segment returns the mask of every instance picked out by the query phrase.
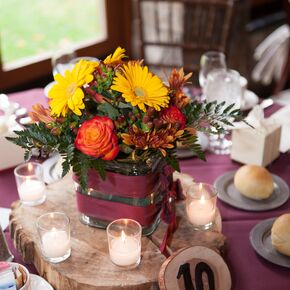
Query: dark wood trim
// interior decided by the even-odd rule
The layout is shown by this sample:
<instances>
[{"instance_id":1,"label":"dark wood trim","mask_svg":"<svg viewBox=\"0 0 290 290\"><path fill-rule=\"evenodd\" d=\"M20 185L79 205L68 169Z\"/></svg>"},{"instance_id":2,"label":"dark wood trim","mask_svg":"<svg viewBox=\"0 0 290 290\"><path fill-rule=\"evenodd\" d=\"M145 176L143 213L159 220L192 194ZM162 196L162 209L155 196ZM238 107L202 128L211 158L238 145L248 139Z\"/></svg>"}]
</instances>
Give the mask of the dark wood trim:
<instances>
[{"instance_id":1,"label":"dark wood trim","mask_svg":"<svg viewBox=\"0 0 290 290\"><path fill-rule=\"evenodd\" d=\"M127 52L127 56L131 54L131 21L132 17L131 12L131 0L120 0L116 1L112 0L106 0L106 4L108 37L105 41L77 50L77 56L92 56L103 57L113 52L117 46L121 46L125 48ZM51 59L47 59L15 69L8 71L3 71L3 68L0 57L0 91L8 90L16 86L20 86L38 79L47 77L51 72Z\"/></svg>"}]
</instances>

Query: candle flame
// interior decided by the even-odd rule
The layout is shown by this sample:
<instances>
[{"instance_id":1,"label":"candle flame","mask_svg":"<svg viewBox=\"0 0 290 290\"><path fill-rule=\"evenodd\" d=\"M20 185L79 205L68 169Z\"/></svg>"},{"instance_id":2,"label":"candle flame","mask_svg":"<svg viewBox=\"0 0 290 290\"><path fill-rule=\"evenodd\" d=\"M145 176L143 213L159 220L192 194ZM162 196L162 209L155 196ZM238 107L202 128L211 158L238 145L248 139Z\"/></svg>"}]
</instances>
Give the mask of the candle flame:
<instances>
[{"instance_id":1,"label":"candle flame","mask_svg":"<svg viewBox=\"0 0 290 290\"><path fill-rule=\"evenodd\" d=\"M52 231L56 231L56 228L54 227L52 227Z\"/></svg>"},{"instance_id":2,"label":"candle flame","mask_svg":"<svg viewBox=\"0 0 290 290\"><path fill-rule=\"evenodd\" d=\"M205 196L203 195L201 195L200 201L203 205L205 202Z\"/></svg>"},{"instance_id":3,"label":"candle flame","mask_svg":"<svg viewBox=\"0 0 290 290\"><path fill-rule=\"evenodd\" d=\"M33 169L33 167L31 163L28 163L28 170L30 173Z\"/></svg>"},{"instance_id":4,"label":"candle flame","mask_svg":"<svg viewBox=\"0 0 290 290\"><path fill-rule=\"evenodd\" d=\"M121 232L121 238L122 242L125 242L126 238L126 236L123 230Z\"/></svg>"},{"instance_id":5,"label":"candle flame","mask_svg":"<svg viewBox=\"0 0 290 290\"><path fill-rule=\"evenodd\" d=\"M203 190L203 186L201 182L199 185L199 190L202 191Z\"/></svg>"}]
</instances>

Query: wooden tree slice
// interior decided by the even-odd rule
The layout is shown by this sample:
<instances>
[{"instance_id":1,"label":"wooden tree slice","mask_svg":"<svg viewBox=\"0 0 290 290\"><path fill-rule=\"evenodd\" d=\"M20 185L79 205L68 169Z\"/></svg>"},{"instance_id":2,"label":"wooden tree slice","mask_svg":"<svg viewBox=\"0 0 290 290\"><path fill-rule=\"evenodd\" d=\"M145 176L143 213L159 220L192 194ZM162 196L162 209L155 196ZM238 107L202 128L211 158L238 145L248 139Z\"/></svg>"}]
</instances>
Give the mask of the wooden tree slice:
<instances>
[{"instance_id":1,"label":"wooden tree slice","mask_svg":"<svg viewBox=\"0 0 290 290\"><path fill-rule=\"evenodd\" d=\"M109 258L107 242L106 231L101 229L93 228L80 223L74 197L74 191L71 176L68 176L59 182L47 187L47 199L45 203L39 206L33 207L26 207L17 202L13 204L12 211L10 218L10 233L16 247L26 262L34 264L40 275L44 277L56 290L84 289L88 290L103 289L158 289L157 274L165 258L159 251L157 246L152 243L152 241L145 237L142 240L142 257L140 265L135 270L125 271L112 264ZM71 223L72 255L65 261L58 264L53 264L44 260L41 254L38 237L35 224L36 219L41 215L53 211L61 211L66 213L70 218Z\"/></svg>"},{"instance_id":2,"label":"wooden tree slice","mask_svg":"<svg viewBox=\"0 0 290 290\"><path fill-rule=\"evenodd\" d=\"M26 207L17 202L12 205L12 211L10 217L10 233L16 247L22 256L25 262L33 263L41 276L48 280L56 290L80 290L84 289L88 290L103 289L141 289L158 289L158 273L165 258L159 251L159 246L166 228L165 224L161 223L156 232L150 237L142 237L142 257L140 265L135 269L125 271L112 264L109 258L106 231L101 229L93 228L82 224L79 220L79 214L76 207L75 196L73 182L70 174L62 180L47 187L47 200L41 205L33 207ZM53 264L44 260L41 254L38 236L35 224L36 218L45 213L53 211L60 211L65 213L69 216L71 223L72 253L70 257L64 262L57 264ZM224 244L224 236L218 232L202 232L198 233L192 230L192 226L183 218L183 213L182 204L178 206L179 229L174 235L168 250L172 252L186 245L201 244L221 250Z\"/></svg>"}]
</instances>

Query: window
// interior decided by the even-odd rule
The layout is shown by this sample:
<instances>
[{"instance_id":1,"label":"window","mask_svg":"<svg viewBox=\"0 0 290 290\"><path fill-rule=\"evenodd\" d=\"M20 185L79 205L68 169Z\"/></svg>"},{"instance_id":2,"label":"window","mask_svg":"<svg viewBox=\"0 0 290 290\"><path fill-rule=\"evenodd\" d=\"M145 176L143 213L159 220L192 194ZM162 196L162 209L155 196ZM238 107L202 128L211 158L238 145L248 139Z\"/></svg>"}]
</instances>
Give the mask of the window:
<instances>
[{"instance_id":1,"label":"window","mask_svg":"<svg viewBox=\"0 0 290 290\"><path fill-rule=\"evenodd\" d=\"M30 0L24 1L12 0L1 3L1 8L3 15L0 20L1 36L0 83L0 91L10 90L14 87L20 86L51 75L51 58L57 48L63 43L68 42L73 43L73 47L77 52L77 56L91 56L102 57L111 52L119 45L125 47L130 53L130 21L131 17L130 0L120 0L116 1L112 0L65 0L61 1L55 0Z\"/></svg>"}]
</instances>

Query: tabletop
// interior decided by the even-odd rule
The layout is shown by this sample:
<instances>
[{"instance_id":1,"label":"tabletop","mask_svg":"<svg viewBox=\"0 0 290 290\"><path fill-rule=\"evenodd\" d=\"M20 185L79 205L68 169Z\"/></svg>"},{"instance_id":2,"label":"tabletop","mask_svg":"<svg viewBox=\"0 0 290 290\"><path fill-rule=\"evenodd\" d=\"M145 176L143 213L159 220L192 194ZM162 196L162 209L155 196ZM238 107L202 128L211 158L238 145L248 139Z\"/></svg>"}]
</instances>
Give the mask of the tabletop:
<instances>
[{"instance_id":1,"label":"tabletop","mask_svg":"<svg viewBox=\"0 0 290 290\"><path fill-rule=\"evenodd\" d=\"M237 290L253 289L274 290L278 289L282 290L286 290L290 289L290 269L275 265L267 261L256 254L249 241L249 233L256 224L265 219L278 216L283 213L290 212L290 201L288 200L284 205L274 210L258 212L249 212L237 209L218 201L218 206L221 212L222 220L223 233L227 238L227 243L224 258L230 270L233 284L232 289ZM229 156L221 155L215 155L208 153L206 155L207 161L205 162L200 160L195 157L187 159L181 160L181 171L192 175L196 181L202 182L213 183L217 177L229 171L236 170L242 165L232 161ZM0 172L0 207L10 207L11 203L18 199L17 191L12 168L4 171ZM43 93L43 89L36 89L10 95L11 99L30 109L32 104L39 102L43 104L47 101ZM290 154L280 154L278 159L273 162L267 167L270 172L279 176L290 186ZM15 261L23 263L21 257L17 254L9 236L8 229L5 234L9 246L15 257ZM275 106L268 108L266 114L269 115L280 107ZM31 272L35 272L34 266L28 264L28 268Z\"/></svg>"}]
</instances>

